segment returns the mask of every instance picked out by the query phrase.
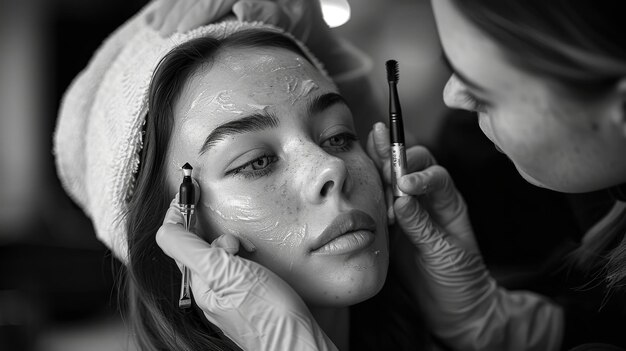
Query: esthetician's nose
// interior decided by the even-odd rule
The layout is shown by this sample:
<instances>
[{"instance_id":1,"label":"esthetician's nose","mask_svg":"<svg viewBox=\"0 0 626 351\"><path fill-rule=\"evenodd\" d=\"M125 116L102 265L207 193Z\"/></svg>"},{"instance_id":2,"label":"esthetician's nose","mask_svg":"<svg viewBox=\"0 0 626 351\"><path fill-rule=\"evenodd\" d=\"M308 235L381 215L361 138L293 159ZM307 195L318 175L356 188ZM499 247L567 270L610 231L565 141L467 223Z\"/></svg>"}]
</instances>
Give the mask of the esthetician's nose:
<instances>
[{"instance_id":1,"label":"esthetician's nose","mask_svg":"<svg viewBox=\"0 0 626 351\"><path fill-rule=\"evenodd\" d=\"M310 201L314 203L320 203L331 197L338 196L346 190L348 173L345 163L342 159L335 157L329 157L318 167L311 172L313 175L313 184L309 183L305 188Z\"/></svg>"},{"instance_id":2,"label":"esthetician's nose","mask_svg":"<svg viewBox=\"0 0 626 351\"><path fill-rule=\"evenodd\" d=\"M443 97L444 103L451 108L455 108L464 109L464 101L462 91L463 93L463 85L453 73L449 79L446 84L443 91Z\"/></svg>"}]
</instances>

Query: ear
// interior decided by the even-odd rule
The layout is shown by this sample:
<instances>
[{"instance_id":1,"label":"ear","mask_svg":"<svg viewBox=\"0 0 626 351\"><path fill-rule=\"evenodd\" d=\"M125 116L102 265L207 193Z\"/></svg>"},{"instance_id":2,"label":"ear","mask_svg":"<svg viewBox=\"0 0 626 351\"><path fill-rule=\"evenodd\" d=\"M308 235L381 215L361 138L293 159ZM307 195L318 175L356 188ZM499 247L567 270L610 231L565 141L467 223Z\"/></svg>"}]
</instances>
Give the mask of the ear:
<instances>
[{"instance_id":1,"label":"ear","mask_svg":"<svg viewBox=\"0 0 626 351\"><path fill-rule=\"evenodd\" d=\"M626 77L622 77L616 85L617 101L618 106L613 111L611 122L616 130L620 131L623 137L626 138Z\"/></svg>"}]
</instances>

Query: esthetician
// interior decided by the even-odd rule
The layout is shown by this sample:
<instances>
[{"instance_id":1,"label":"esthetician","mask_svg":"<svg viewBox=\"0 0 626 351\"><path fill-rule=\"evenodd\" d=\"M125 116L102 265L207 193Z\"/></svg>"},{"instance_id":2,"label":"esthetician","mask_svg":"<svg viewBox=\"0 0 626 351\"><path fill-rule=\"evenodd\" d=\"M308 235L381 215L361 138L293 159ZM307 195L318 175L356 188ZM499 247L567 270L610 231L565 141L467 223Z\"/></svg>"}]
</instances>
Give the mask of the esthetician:
<instances>
[{"instance_id":1,"label":"esthetician","mask_svg":"<svg viewBox=\"0 0 626 351\"><path fill-rule=\"evenodd\" d=\"M477 112L479 125L487 137L511 159L524 179L535 185L562 192L575 193L607 189L615 198L614 207L585 236L574 256L583 269L598 270L606 277L607 291L615 293L626 281L626 189L626 38L623 34L623 20L619 5L608 2L581 1L558 4L542 1L471 1L438 0L431 2L443 48L454 72L444 90L444 100L448 106ZM394 205L397 221L421 253L418 273L436 277L419 294L419 299L441 313L430 313L435 330L450 346L462 349L500 349L492 339L505 339L516 333L532 338L532 327L510 331L508 321L521 311L501 307L500 299L506 300L506 292L495 288L477 292L470 284L491 278L480 274L472 274L472 261L467 258L470 252L477 252L464 203L444 169L436 165L425 149L413 149L413 164L424 171L404 177L399 186L406 192L420 196L420 200L400 198ZM231 11L244 20L261 20L281 26L298 34L296 27L309 35L303 38L315 53L329 51L341 52L340 47L319 18L312 16L305 1L196 1L194 5L163 2L162 9L172 10L156 12L153 25L164 33L191 28L218 18ZM389 174L385 128L377 124L368 142L376 147L384 177ZM209 6L205 11L196 10L193 16L179 16L176 11L186 12L184 6ZM354 62L353 56L347 54L334 62ZM319 32L326 45L317 47ZM181 260L185 252L182 248L174 257ZM449 337L450 330L457 330L458 336ZM559 339L561 335L555 329L554 338ZM557 317L553 325L562 324ZM163 241L166 252L170 245ZM463 291L452 288L466 286Z\"/></svg>"}]
</instances>

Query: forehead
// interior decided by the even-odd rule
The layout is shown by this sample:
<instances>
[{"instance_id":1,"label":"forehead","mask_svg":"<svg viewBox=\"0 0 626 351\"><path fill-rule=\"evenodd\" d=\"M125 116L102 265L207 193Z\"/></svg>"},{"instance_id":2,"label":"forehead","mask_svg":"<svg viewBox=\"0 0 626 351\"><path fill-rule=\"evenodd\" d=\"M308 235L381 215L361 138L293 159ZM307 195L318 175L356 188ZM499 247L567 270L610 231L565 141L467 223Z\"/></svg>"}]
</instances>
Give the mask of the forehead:
<instances>
[{"instance_id":1,"label":"forehead","mask_svg":"<svg viewBox=\"0 0 626 351\"><path fill-rule=\"evenodd\" d=\"M309 61L297 54L282 48L234 48L219 53L211 65L207 64L199 67L187 83L177 103L175 114L182 114L185 120L200 115L204 117L211 116L215 123L222 123L262 109L278 111L282 109L293 109L299 103L319 93L336 91L334 85L319 72Z\"/></svg>"}]
</instances>

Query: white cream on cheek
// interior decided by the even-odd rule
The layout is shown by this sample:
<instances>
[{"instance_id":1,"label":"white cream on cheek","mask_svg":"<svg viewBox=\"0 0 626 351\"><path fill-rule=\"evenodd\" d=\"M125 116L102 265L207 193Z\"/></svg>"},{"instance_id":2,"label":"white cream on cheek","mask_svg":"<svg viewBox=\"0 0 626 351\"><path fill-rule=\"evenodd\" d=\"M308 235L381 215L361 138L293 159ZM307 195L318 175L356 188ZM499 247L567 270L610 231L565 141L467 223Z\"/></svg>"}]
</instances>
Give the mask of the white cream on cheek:
<instances>
[{"instance_id":1,"label":"white cream on cheek","mask_svg":"<svg viewBox=\"0 0 626 351\"><path fill-rule=\"evenodd\" d=\"M267 250L266 244L286 253L276 256L271 254L265 255L278 261L286 257L290 260L289 269L291 269L295 258L301 255L302 247L308 233L306 223L301 223L298 213L294 212L293 199L289 198L285 183L275 191L276 187L272 185L265 187L263 191L252 196L244 195L233 195L225 197L223 201L210 201L211 199L204 200L202 206L207 209L213 214L212 218L216 221L217 226L234 235L245 237L251 241L258 247Z\"/></svg>"}]
</instances>

